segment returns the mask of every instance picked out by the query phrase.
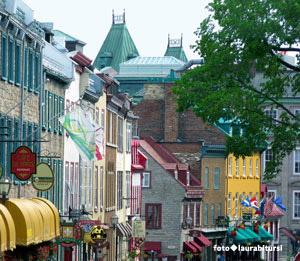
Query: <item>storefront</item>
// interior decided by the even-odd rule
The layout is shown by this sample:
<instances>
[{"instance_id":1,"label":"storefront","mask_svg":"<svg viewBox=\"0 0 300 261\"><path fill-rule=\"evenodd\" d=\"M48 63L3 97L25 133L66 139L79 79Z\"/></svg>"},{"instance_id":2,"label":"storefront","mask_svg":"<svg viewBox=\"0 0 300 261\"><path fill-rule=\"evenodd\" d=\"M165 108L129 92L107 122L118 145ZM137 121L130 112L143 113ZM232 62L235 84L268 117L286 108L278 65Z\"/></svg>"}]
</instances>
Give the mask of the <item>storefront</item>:
<instances>
[{"instance_id":1,"label":"storefront","mask_svg":"<svg viewBox=\"0 0 300 261\"><path fill-rule=\"evenodd\" d=\"M9 259L7 260L22 258L22 260L32 260L35 258L47 258L54 254L56 247L53 240L60 235L59 218L59 213L55 206L48 200L41 198L36 198L32 199L12 199L6 200L4 204L0 204L0 224L1 228L0 237L0 242L2 257Z\"/></svg>"}]
</instances>

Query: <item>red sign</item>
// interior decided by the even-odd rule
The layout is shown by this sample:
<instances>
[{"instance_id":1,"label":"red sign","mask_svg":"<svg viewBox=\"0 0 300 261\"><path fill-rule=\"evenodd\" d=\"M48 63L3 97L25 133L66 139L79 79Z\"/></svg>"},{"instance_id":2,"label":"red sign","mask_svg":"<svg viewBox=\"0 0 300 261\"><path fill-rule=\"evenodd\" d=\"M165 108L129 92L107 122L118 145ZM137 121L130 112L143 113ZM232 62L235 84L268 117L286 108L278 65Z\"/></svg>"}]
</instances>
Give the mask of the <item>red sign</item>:
<instances>
[{"instance_id":1,"label":"red sign","mask_svg":"<svg viewBox=\"0 0 300 261\"><path fill-rule=\"evenodd\" d=\"M33 153L30 148L24 146L20 146L22 147L17 148L16 152L11 154L11 173L15 174L17 178L23 181L30 179L32 175L36 173L36 153Z\"/></svg>"}]
</instances>

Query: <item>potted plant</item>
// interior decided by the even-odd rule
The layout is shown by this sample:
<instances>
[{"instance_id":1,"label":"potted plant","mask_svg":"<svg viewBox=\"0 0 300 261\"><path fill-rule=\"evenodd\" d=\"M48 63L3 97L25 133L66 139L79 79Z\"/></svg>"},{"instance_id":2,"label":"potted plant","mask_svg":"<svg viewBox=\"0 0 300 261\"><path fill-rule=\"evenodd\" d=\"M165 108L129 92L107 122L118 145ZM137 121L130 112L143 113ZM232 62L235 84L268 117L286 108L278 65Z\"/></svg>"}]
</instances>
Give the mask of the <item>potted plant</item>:
<instances>
[{"instance_id":1,"label":"potted plant","mask_svg":"<svg viewBox=\"0 0 300 261\"><path fill-rule=\"evenodd\" d=\"M193 258L193 254L192 253L188 251L185 255L184 257L189 260L191 260Z\"/></svg>"},{"instance_id":2,"label":"potted plant","mask_svg":"<svg viewBox=\"0 0 300 261\"><path fill-rule=\"evenodd\" d=\"M136 249L133 249L133 250L129 252L128 256L129 260L134 260L138 255L138 253Z\"/></svg>"}]
</instances>

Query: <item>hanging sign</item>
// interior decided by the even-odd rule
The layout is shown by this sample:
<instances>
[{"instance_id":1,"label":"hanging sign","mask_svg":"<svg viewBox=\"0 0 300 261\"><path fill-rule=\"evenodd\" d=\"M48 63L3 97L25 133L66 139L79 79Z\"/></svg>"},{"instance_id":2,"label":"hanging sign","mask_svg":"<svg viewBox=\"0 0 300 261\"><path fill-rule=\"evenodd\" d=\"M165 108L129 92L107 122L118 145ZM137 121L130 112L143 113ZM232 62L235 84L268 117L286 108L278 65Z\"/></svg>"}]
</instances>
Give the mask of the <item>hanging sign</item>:
<instances>
[{"instance_id":1,"label":"hanging sign","mask_svg":"<svg viewBox=\"0 0 300 261\"><path fill-rule=\"evenodd\" d=\"M135 220L133 221L132 232L132 237L135 238L145 238L146 233L145 228L145 221L139 220Z\"/></svg>"},{"instance_id":2,"label":"hanging sign","mask_svg":"<svg viewBox=\"0 0 300 261\"><path fill-rule=\"evenodd\" d=\"M52 170L48 164L44 163L41 163L37 165L36 170L37 168L36 174L33 174L32 177L32 184L35 189L41 191L46 191L53 187L54 181L54 174Z\"/></svg>"},{"instance_id":3,"label":"hanging sign","mask_svg":"<svg viewBox=\"0 0 300 261\"><path fill-rule=\"evenodd\" d=\"M30 148L23 146L22 146L18 148L17 149L15 153L11 153L11 173L15 174L18 179L24 181L25 181L31 178L32 174L36 174L36 153L33 153Z\"/></svg>"}]
</instances>

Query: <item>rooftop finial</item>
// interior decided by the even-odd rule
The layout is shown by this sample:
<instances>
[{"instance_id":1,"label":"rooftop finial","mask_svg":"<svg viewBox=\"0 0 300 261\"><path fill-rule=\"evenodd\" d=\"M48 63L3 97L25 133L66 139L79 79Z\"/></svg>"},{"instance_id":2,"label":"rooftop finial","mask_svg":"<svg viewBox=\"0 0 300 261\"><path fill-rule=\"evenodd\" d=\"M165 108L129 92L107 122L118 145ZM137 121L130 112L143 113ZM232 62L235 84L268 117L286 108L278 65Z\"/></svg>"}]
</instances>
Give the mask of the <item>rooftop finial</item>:
<instances>
[{"instance_id":1,"label":"rooftop finial","mask_svg":"<svg viewBox=\"0 0 300 261\"><path fill-rule=\"evenodd\" d=\"M171 39L169 35L168 37L168 47L182 47L182 36L181 34L181 38L177 39Z\"/></svg>"},{"instance_id":2,"label":"rooftop finial","mask_svg":"<svg viewBox=\"0 0 300 261\"><path fill-rule=\"evenodd\" d=\"M125 10L124 8L123 13L122 15L115 15L114 13L114 9L113 12L113 25L116 24L125 24Z\"/></svg>"},{"instance_id":3,"label":"rooftop finial","mask_svg":"<svg viewBox=\"0 0 300 261\"><path fill-rule=\"evenodd\" d=\"M183 33L181 33L181 46L182 48L183 37Z\"/></svg>"}]
</instances>

